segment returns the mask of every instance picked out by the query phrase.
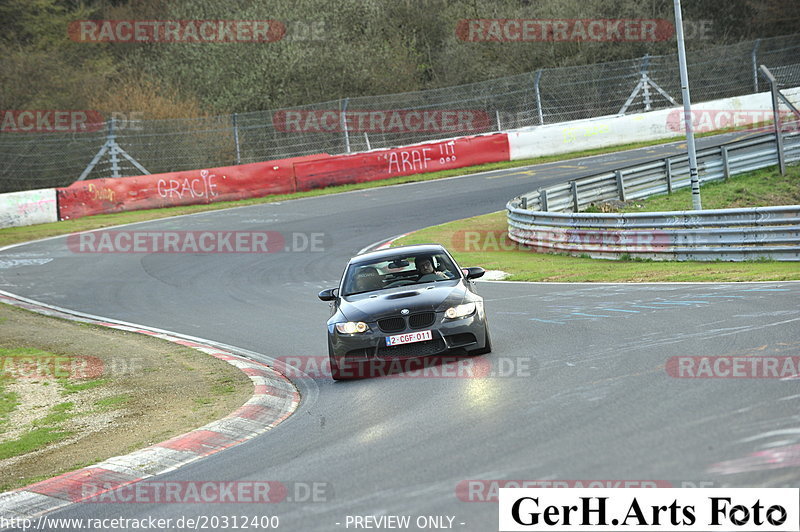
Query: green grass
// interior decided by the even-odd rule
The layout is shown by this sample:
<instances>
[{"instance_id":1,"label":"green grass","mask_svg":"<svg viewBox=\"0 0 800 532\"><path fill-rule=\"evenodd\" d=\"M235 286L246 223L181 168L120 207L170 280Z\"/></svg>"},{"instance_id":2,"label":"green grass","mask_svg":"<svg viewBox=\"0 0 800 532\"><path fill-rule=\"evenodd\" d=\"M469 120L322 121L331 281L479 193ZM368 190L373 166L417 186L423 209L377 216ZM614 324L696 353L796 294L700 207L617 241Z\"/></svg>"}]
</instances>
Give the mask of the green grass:
<instances>
[{"instance_id":1,"label":"green grass","mask_svg":"<svg viewBox=\"0 0 800 532\"><path fill-rule=\"evenodd\" d=\"M16 408L19 403L17 394L6 389L7 384L11 382L11 378L0 375L0 434L4 432L8 417Z\"/></svg>"},{"instance_id":2,"label":"green grass","mask_svg":"<svg viewBox=\"0 0 800 532\"><path fill-rule=\"evenodd\" d=\"M37 450L47 445L64 439L71 435L72 432L62 431L49 427L42 427L27 432L18 438L11 441L0 443L0 460L16 456Z\"/></svg>"},{"instance_id":3,"label":"green grass","mask_svg":"<svg viewBox=\"0 0 800 532\"><path fill-rule=\"evenodd\" d=\"M122 406L127 403L131 399L130 395L126 394L121 394L114 396L105 398L95 401L95 405L99 407L102 410L106 410L118 408Z\"/></svg>"},{"instance_id":4,"label":"green grass","mask_svg":"<svg viewBox=\"0 0 800 532\"><path fill-rule=\"evenodd\" d=\"M761 259L744 262L674 262L637 259L624 254L619 261L592 259L584 254L579 257L557 254L538 253L523 248L507 238L506 212L500 212L454 222L422 230L397 241L394 245L440 242L451 250L461 265L478 265L488 269L510 272L509 280L560 282L753 281L779 281L800 279L800 267L795 263ZM704 208L751 207L800 203L800 166L790 166L782 177L776 168L768 168L733 177L728 180L704 185L700 190ZM626 212L643 212L685 210L691 209L691 193L688 188L671 194L631 202L622 209ZM614 209L601 209L609 213Z\"/></svg>"},{"instance_id":5,"label":"green grass","mask_svg":"<svg viewBox=\"0 0 800 532\"><path fill-rule=\"evenodd\" d=\"M72 394L91 389L101 386L107 383L109 379L96 379L92 380L74 383L68 382L64 380L59 381L62 387L62 394Z\"/></svg>"},{"instance_id":6,"label":"green grass","mask_svg":"<svg viewBox=\"0 0 800 532\"><path fill-rule=\"evenodd\" d=\"M777 167L764 169L733 177L726 181L719 181L705 184L700 188L703 209L739 208L778 205L800 205L800 164L786 167L786 175L782 177ZM632 202L619 209L602 209L606 212L646 212L692 210L691 190L687 187L668 195L666 194Z\"/></svg>"},{"instance_id":7,"label":"green grass","mask_svg":"<svg viewBox=\"0 0 800 532\"><path fill-rule=\"evenodd\" d=\"M34 348L0 348L0 432L5 432L8 416L19 406L19 397L14 393L6 391L6 387L16 379L28 379L40 385L50 385L49 379L63 387L61 393L74 393L96 386L100 380L78 383L69 383L65 377L58 377L64 365L69 365L70 357L65 356ZM75 406L73 402L64 402L51 407L47 415L32 422L31 428L16 439L0 443L0 459L16 456L27 453L68 437L73 433L63 429L63 424L76 415L73 411Z\"/></svg>"},{"instance_id":8,"label":"green grass","mask_svg":"<svg viewBox=\"0 0 800 532\"><path fill-rule=\"evenodd\" d=\"M28 453L44 447L50 444L64 439L70 436L72 432L63 430L61 425L75 415L70 411L75 407L71 401L52 406L48 415L33 422L32 429L24 433L16 439L0 443L0 460Z\"/></svg>"},{"instance_id":9,"label":"green grass","mask_svg":"<svg viewBox=\"0 0 800 532\"><path fill-rule=\"evenodd\" d=\"M33 422L33 427L48 427L52 428L60 424L74 416L71 411L74 407L74 403L70 402L66 402L53 406L51 409L51 413L44 417Z\"/></svg>"},{"instance_id":10,"label":"green grass","mask_svg":"<svg viewBox=\"0 0 800 532\"><path fill-rule=\"evenodd\" d=\"M235 387L231 378L219 378L216 383L212 385L210 390L212 394L219 396L226 395L235 392Z\"/></svg>"},{"instance_id":11,"label":"green grass","mask_svg":"<svg viewBox=\"0 0 800 532\"><path fill-rule=\"evenodd\" d=\"M45 351L32 348L0 348L0 356L4 359L9 358L32 357L41 357L45 356L50 357L57 356L53 354ZM4 360L4 363L11 365L15 362L11 360ZM0 366L3 369L9 369L5 366Z\"/></svg>"},{"instance_id":12,"label":"green grass","mask_svg":"<svg viewBox=\"0 0 800 532\"><path fill-rule=\"evenodd\" d=\"M70 363L70 356L59 355L38 349L23 347L11 348L0 348L0 374L10 378L24 378L40 380L57 378L65 372Z\"/></svg>"},{"instance_id":13,"label":"green grass","mask_svg":"<svg viewBox=\"0 0 800 532\"><path fill-rule=\"evenodd\" d=\"M85 381L71 381L65 372L69 372L72 357L57 354L33 348L0 348L0 376L7 379L20 378L28 378L35 379L42 384L46 385L50 383L45 379L53 379L60 385L62 394L69 394L76 393L103 385L109 380L105 379L97 379ZM0 419L3 411L2 402L0 398ZM4 381L0 377L0 385Z\"/></svg>"},{"instance_id":14,"label":"green grass","mask_svg":"<svg viewBox=\"0 0 800 532\"><path fill-rule=\"evenodd\" d=\"M668 139L635 143L523 160L492 163L450 170L392 178L384 180L338 186L298 193L270 196L230 202L221 202L204 205L196 205L98 215L76 219L38 225L0 229L0 247L32 240L89 230L186 214L191 214L235 207L283 201L307 197L319 196L349 191L367 189L405 183L425 181L494 170L507 169L627 150L663 144L683 140L682 135Z\"/></svg>"}]
</instances>

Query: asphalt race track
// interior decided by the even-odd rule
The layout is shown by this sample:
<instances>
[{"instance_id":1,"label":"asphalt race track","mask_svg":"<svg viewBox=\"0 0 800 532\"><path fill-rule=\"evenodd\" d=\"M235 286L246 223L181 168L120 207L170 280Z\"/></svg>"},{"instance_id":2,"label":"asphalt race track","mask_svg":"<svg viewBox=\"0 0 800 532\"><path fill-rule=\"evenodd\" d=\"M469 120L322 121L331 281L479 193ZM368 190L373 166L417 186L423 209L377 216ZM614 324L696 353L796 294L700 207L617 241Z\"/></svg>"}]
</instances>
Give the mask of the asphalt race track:
<instances>
[{"instance_id":1,"label":"asphalt race track","mask_svg":"<svg viewBox=\"0 0 800 532\"><path fill-rule=\"evenodd\" d=\"M347 516L424 516L450 516L456 530L482 531L497 530L497 503L482 501L485 491L464 489L468 480L635 480L668 482L673 486L800 487L800 379L677 379L666 370L671 357L710 355L800 355L800 283L600 285L478 283L479 292L486 298L495 351L480 362L492 372L484 378L457 377L379 378L337 383L323 378L298 384L305 397L296 413L268 434L163 476L157 480L325 482L324 500L255 504L77 504L48 515L52 517L113 517L280 516L280 531L346 530ZM0 290L61 307L214 340L273 357L327 356L324 326L329 307L315 296L320 289L335 285L347 259L369 244L430 225L500 210L510 198L542 186L682 150L680 144L532 167L158 220L129 227L139 230L244 230L324 235L325 251L260 254L81 254L70 251L61 237L0 251ZM700 139L700 148L719 140Z\"/></svg>"}]
</instances>

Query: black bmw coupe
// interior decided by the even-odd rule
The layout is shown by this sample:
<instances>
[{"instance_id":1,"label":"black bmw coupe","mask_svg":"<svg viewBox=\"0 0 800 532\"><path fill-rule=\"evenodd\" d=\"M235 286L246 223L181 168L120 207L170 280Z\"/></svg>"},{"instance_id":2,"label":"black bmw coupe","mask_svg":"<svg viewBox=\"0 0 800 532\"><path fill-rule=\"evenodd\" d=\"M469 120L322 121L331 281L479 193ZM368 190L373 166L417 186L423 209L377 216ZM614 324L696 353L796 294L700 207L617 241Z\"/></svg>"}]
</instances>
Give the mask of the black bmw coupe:
<instances>
[{"instance_id":1,"label":"black bmw coupe","mask_svg":"<svg viewBox=\"0 0 800 532\"><path fill-rule=\"evenodd\" d=\"M348 262L338 288L326 289L319 293L320 300L332 302L332 315L327 324L329 353L332 377L337 380L360 376L342 369L365 363L375 363L424 357L449 352L472 355L492 352L483 299L475 292L472 280L480 277L486 272L480 267L460 268L445 248L437 244L426 244L385 249L355 256Z\"/></svg>"}]
</instances>

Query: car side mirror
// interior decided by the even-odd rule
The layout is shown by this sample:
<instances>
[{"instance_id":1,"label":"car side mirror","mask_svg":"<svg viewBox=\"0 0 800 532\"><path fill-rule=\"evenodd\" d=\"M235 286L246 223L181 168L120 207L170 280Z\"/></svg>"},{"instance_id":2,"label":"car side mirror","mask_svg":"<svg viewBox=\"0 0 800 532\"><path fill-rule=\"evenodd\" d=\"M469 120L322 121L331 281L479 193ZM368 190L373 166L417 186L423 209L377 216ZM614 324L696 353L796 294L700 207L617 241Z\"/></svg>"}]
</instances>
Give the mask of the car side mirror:
<instances>
[{"instance_id":1,"label":"car side mirror","mask_svg":"<svg viewBox=\"0 0 800 532\"><path fill-rule=\"evenodd\" d=\"M463 271L466 278L470 280L475 279L482 277L485 273L484 269L480 267L471 267L467 268L464 268Z\"/></svg>"},{"instance_id":2,"label":"car side mirror","mask_svg":"<svg viewBox=\"0 0 800 532\"><path fill-rule=\"evenodd\" d=\"M326 289L322 291L318 294L319 299L323 301L333 301L337 299L338 295L338 288L329 288L331 289Z\"/></svg>"}]
</instances>

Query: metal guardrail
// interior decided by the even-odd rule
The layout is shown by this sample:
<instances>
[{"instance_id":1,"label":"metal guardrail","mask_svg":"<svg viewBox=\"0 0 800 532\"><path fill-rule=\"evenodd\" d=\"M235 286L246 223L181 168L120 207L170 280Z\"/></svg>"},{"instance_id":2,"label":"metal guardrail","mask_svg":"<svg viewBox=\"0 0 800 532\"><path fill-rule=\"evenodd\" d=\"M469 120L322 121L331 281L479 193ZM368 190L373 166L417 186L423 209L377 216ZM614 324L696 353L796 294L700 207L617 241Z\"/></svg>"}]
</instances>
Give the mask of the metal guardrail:
<instances>
[{"instance_id":1,"label":"metal guardrail","mask_svg":"<svg viewBox=\"0 0 800 532\"><path fill-rule=\"evenodd\" d=\"M691 186L687 156L677 156L587 177L532 192L513 199L507 204L508 232L510 239L539 251L557 252L601 258L618 258L625 256L663 260L749 260L763 258L800 261L800 205L772 207L647 213L584 213L579 211L591 204L613 200L628 201ZM722 180L734 175L778 164L776 134L772 132L753 138L699 151L697 155L701 183ZM800 133L783 134L785 161L800 161Z\"/></svg>"}]
</instances>

